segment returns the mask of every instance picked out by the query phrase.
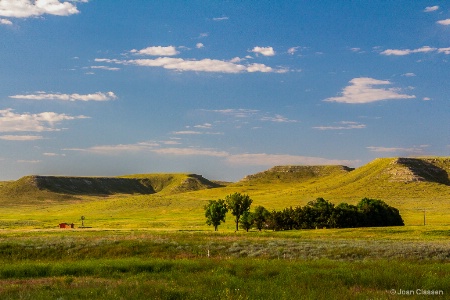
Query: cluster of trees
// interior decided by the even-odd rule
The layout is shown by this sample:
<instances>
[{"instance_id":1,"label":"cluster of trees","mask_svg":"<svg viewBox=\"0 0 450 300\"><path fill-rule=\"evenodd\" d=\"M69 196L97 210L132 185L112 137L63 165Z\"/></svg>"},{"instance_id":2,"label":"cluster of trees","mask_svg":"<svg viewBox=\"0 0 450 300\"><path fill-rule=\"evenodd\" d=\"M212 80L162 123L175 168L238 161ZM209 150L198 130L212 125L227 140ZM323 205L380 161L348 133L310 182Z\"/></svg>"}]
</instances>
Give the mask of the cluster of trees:
<instances>
[{"instance_id":1,"label":"cluster of trees","mask_svg":"<svg viewBox=\"0 0 450 300\"><path fill-rule=\"evenodd\" d=\"M254 211L250 213L250 208L252 201L248 195L243 195L239 193L235 193L225 197L225 199L211 200L204 206L205 210L206 224L214 226L216 232L219 225L224 222L227 212L231 210L236 226L236 231L240 227L247 231L253 227L261 231L263 228L275 230L309 229L318 228L343 228L366 227L395 226L403 226L404 223L397 209L388 205L381 200L365 198L360 201L356 206L345 203L342 203L336 206L332 203L322 198L311 201L304 207L286 208L280 211L274 210L270 212L262 206L255 207Z\"/></svg>"}]
</instances>

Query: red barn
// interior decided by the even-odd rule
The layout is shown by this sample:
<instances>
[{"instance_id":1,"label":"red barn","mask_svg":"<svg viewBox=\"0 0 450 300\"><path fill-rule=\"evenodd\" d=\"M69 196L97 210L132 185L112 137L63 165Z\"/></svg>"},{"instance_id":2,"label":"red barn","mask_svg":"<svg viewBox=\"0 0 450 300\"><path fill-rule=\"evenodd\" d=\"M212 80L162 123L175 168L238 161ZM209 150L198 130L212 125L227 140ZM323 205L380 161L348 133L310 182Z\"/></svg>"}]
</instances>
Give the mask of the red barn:
<instances>
[{"instance_id":1,"label":"red barn","mask_svg":"<svg viewBox=\"0 0 450 300\"><path fill-rule=\"evenodd\" d=\"M71 224L65 223L60 223L59 226L59 228L74 228L74 224L72 222Z\"/></svg>"}]
</instances>

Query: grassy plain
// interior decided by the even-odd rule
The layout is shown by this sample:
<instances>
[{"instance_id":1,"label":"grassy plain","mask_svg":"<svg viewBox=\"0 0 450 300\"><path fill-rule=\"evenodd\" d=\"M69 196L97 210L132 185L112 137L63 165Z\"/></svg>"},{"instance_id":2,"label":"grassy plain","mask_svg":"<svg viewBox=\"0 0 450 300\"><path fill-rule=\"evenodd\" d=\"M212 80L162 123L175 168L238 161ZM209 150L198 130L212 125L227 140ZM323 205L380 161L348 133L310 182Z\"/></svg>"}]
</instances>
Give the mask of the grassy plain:
<instances>
[{"instance_id":1,"label":"grassy plain","mask_svg":"<svg viewBox=\"0 0 450 300\"><path fill-rule=\"evenodd\" d=\"M29 187L14 186L15 190L26 189L19 198L10 193L0 195L0 299L424 299L423 293L437 292L442 294L428 295L427 299L448 299L450 294L450 186L434 181L415 181L393 180L392 174L404 174L403 166L393 165L391 160L380 160L348 173L341 170L312 176L307 174L297 181L258 179L231 184L224 187L182 193L172 181L169 186L162 182L158 193L145 195L116 194L107 196L69 195L56 195ZM399 209L406 225L402 227L303 230L278 232L266 231L234 232L231 215L216 233L205 224L203 207L207 200L222 198L234 192L248 193L254 201L252 206L261 205L270 210L301 206L320 196L336 204L343 202L354 204L364 197L378 198ZM75 223L77 229L58 229L57 224L62 222ZM80 229L82 215L86 217L85 224L88 228Z\"/></svg>"}]
</instances>

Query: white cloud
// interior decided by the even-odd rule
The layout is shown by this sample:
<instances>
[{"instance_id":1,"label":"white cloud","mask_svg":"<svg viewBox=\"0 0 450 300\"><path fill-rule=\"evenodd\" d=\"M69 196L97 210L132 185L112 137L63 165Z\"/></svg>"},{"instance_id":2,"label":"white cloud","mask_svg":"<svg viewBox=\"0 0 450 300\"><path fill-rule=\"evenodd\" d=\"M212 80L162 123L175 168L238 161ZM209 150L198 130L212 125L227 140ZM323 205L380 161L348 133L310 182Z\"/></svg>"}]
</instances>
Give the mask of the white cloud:
<instances>
[{"instance_id":1,"label":"white cloud","mask_svg":"<svg viewBox=\"0 0 450 300\"><path fill-rule=\"evenodd\" d=\"M391 153L408 153L419 154L423 153L425 148L429 147L429 145L419 145L421 146L416 146L408 148L398 147L379 147L373 146L365 147L368 149L372 152Z\"/></svg>"},{"instance_id":2,"label":"white cloud","mask_svg":"<svg viewBox=\"0 0 450 300\"><path fill-rule=\"evenodd\" d=\"M36 1L28 0L2 0L0 3L0 16L8 17L23 18L34 17L46 14L52 15L63 16L67 16L79 13L77 7L73 4L69 2L61 2L57 0L34 0Z\"/></svg>"},{"instance_id":3,"label":"white cloud","mask_svg":"<svg viewBox=\"0 0 450 300\"><path fill-rule=\"evenodd\" d=\"M43 138L42 136L30 135L2 135L0 138L1 140L16 141L29 141L42 140Z\"/></svg>"},{"instance_id":4,"label":"white cloud","mask_svg":"<svg viewBox=\"0 0 450 300\"><path fill-rule=\"evenodd\" d=\"M220 110L203 110L206 111L213 112L231 116L237 118L245 118L253 116L258 113L259 113L259 110L247 109L224 109Z\"/></svg>"},{"instance_id":5,"label":"white cloud","mask_svg":"<svg viewBox=\"0 0 450 300\"><path fill-rule=\"evenodd\" d=\"M278 115L278 114L273 117L269 116L262 117L261 120L262 121L267 121L279 123L295 123L299 121L295 120L291 120L281 115Z\"/></svg>"},{"instance_id":6,"label":"white cloud","mask_svg":"<svg viewBox=\"0 0 450 300\"><path fill-rule=\"evenodd\" d=\"M426 53L435 51L439 49L428 46L423 46L423 47L416 49L388 49L384 51L383 50L380 54L388 56L394 55L395 56L402 56L411 54L416 53Z\"/></svg>"},{"instance_id":7,"label":"white cloud","mask_svg":"<svg viewBox=\"0 0 450 300\"><path fill-rule=\"evenodd\" d=\"M450 55L450 47L446 48L439 48L438 51L439 53L443 53L447 55Z\"/></svg>"},{"instance_id":8,"label":"white cloud","mask_svg":"<svg viewBox=\"0 0 450 300\"><path fill-rule=\"evenodd\" d=\"M334 102L354 104L358 104L367 103L384 100L403 99L411 99L417 97L413 95L401 94L398 88L375 88L374 86L384 85L388 85L393 84L389 81L385 80L379 80L371 78L365 77L355 78L350 81L350 85L344 88L342 92L342 96L336 97L331 97L323 100L329 102Z\"/></svg>"},{"instance_id":9,"label":"white cloud","mask_svg":"<svg viewBox=\"0 0 450 300\"><path fill-rule=\"evenodd\" d=\"M354 47L349 49L353 52L360 52L361 50L362 49L358 47Z\"/></svg>"},{"instance_id":10,"label":"white cloud","mask_svg":"<svg viewBox=\"0 0 450 300\"><path fill-rule=\"evenodd\" d=\"M441 20L437 21L438 24L448 26L446 25L450 25L450 19L444 19L446 20Z\"/></svg>"},{"instance_id":11,"label":"white cloud","mask_svg":"<svg viewBox=\"0 0 450 300\"><path fill-rule=\"evenodd\" d=\"M212 124L210 123L204 123L204 124L192 126L195 128L208 129L212 128Z\"/></svg>"},{"instance_id":12,"label":"white cloud","mask_svg":"<svg viewBox=\"0 0 450 300\"><path fill-rule=\"evenodd\" d=\"M41 160L17 160L17 163L25 163L34 164L41 163Z\"/></svg>"},{"instance_id":13,"label":"white cloud","mask_svg":"<svg viewBox=\"0 0 450 300\"><path fill-rule=\"evenodd\" d=\"M225 16L223 17L218 17L212 19L215 21L222 21L227 20L230 18Z\"/></svg>"},{"instance_id":14,"label":"white cloud","mask_svg":"<svg viewBox=\"0 0 450 300\"><path fill-rule=\"evenodd\" d=\"M52 94L44 92L37 92L36 94L20 95L15 95L8 97L16 99L37 100L51 100L74 101L107 101L112 100L118 98L114 93L110 91L105 93L99 92L91 94L85 94L85 95L74 93L76 94L62 94L60 93Z\"/></svg>"},{"instance_id":15,"label":"white cloud","mask_svg":"<svg viewBox=\"0 0 450 300\"><path fill-rule=\"evenodd\" d=\"M283 68L275 69L263 64L251 64L245 65L237 63L237 59L235 58L230 61L227 61L207 58L199 60L167 57L159 57L155 59L144 59L124 60L101 58L96 58L95 62L112 63L126 65L132 65L148 67L161 67L167 69L179 71L209 72L224 73L238 73L247 72L251 73L255 72L276 73L287 73L289 70Z\"/></svg>"},{"instance_id":16,"label":"white cloud","mask_svg":"<svg viewBox=\"0 0 450 300\"><path fill-rule=\"evenodd\" d=\"M297 52L300 47L298 46L296 47L292 47L288 49L287 53L291 55L293 55Z\"/></svg>"},{"instance_id":17,"label":"white cloud","mask_svg":"<svg viewBox=\"0 0 450 300\"><path fill-rule=\"evenodd\" d=\"M102 70L117 71L121 69L116 67L100 66L90 66L91 69L100 69Z\"/></svg>"},{"instance_id":18,"label":"white cloud","mask_svg":"<svg viewBox=\"0 0 450 300\"><path fill-rule=\"evenodd\" d=\"M227 161L233 164L238 165L259 165L264 166L287 165L350 165L354 165L360 161L344 160L339 160L316 157L298 156L294 155L278 154L274 154L258 153L256 154L241 154L231 155L227 157Z\"/></svg>"},{"instance_id":19,"label":"white cloud","mask_svg":"<svg viewBox=\"0 0 450 300\"><path fill-rule=\"evenodd\" d=\"M193 148L163 148L159 149L155 149L151 151L160 154L168 155L187 156L199 156L197 155L203 156L224 157L228 157L230 153L223 151L218 151L213 149Z\"/></svg>"},{"instance_id":20,"label":"white cloud","mask_svg":"<svg viewBox=\"0 0 450 300\"><path fill-rule=\"evenodd\" d=\"M409 77L413 77L417 75L414 73L409 72L409 73L402 74L402 76Z\"/></svg>"},{"instance_id":21,"label":"white cloud","mask_svg":"<svg viewBox=\"0 0 450 300\"><path fill-rule=\"evenodd\" d=\"M5 25L11 25L13 24L10 20L6 19L1 19L0 17L0 24Z\"/></svg>"},{"instance_id":22,"label":"white cloud","mask_svg":"<svg viewBox=\"0 0 450 300\"><path fill-rule=\"evenodd\" d=\"M138 50L134 49L129 52L140 55L161 56L173 56L179 54L179 53L174 46L166 46L168 47L160 46L153 46Z\"/></svg>"},{"instance_id":23,"label":"white cloud","mask_svg":"<svg viewBox=\"0 0 450 300\"><path fill-rule=\"evenodd\" d=\"M359 129L363 129L367 127L365 126L367 125L356 122L348 121L344 121L336 123L340 125L336 126L323 126L313 127L313 129L324 130L346 130Z\"/></svg>"},{"instance_id":24,"label":"white cloud","mask_svg":"<svg viewBox=\"0 0 450 300\"><path fill-rule=\"evenodd\" d=\"M275 51L274 51L273 47L262 47L256 46L250 51L252 52L262 54L264 56L273 56L275 55Z\"/></svg>"},{"instance_id":25,"label":"white cloud","mask_svg":"<svg viewBox=\"0 0 450 300\"><path fill-rule=\"evenodd\" d=\"M432 99L429 97L425 97L424 96L423 101L429 101Z\"/></svg>"},{"instance_id":26,"label":"white cloud","mask_svg":"<svg viewBox=\"0 0 450 300\"><path fill-rule=\"evenodd\" d=\"M134 144L127 144L109 145L105 145L95 146L88 148L66 148L61 150L68 151L74 151L87 152L99 154L114 154L112 155L119 154L125 152L133 152L148 151L154 148L159 146L159 143L154 142L150 141L148 142L142 142Z\"/></svg>"},{"instance_id":27,"label":"white cloud","mask_svg":"<svg viewBox=\"0 0 450 300\"><path fill-rule=\"evenodd\" d=\"M437 11L439 8L439 6L429 6L431 7L426 7L424 10L424 12L430 12Z\"/></svg>"},{"instance_id":28,"label":"white cloud","mask_svg":"<svg viewBox=\"0 0 450 300\"><path fill-rule=\"evenodd\" d=\"M83 115L79 116L71 116L64 114L60 114L53 112L45 112L37 114L30 114L26 113L22 114L17 114L13 112L13 109L9 108L4 110L0 110L0 132L16 132L27 131L31 132L54 131L59 131L53 126L62 121L69 120L82 119L89 118Z\"/></svg>"},{"instance_id":29,"label":"white cloud","mask_svg":"<svg viewBox=\"0 0 450 300\"><path fill-rule=\"evenodd\" d=\"M196 46L197 50L198 49L204 48L204 44L202 43L197 43Z\"/></svg>"}]
</instances>

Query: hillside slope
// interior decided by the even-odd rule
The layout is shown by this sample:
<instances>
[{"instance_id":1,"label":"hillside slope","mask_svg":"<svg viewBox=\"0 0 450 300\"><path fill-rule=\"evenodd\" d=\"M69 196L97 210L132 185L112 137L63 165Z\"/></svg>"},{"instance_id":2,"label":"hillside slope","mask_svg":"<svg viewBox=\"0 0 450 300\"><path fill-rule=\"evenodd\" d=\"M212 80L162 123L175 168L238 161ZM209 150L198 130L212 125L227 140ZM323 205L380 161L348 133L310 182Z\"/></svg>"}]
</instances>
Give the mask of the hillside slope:
<instances>
[{"instance_id":1,"label":"hillside slope","mask_svg":"<svg viewBox=\"0 0 450 300\"><path fill-rule=\"evenodd\" d=\"M192 174L141 174L116 177L80 177L58 176L25 176L16 181L4 182L0 188L0 199L28 198L34 200L55 200L73 198L80 195L95 196L104 196L118 194L150 194L162 192L165 193L177 193L219 187L220 185L212 182L204 178L200 175Z\"/></svg>"},{"instance_id":2,"label":"hillside slope","mask_svg":"<svg viewBox=\"0 0 450 300\"><path fill-rule=\"evenodd\" d=\"M323 196L329 196L342 199L356 197L376 197L380 198L393 197L406 197L411 198L450 195L450 158L440 157L431 157L429 158L380 158L358 168L352 169L341 166L326 166L322 167L300 166L294 166L276 167L263 172L248 176L241 181L239 185L256 186L262 190L264 184L269 187L271 183L277 186L279 191L278 196L282 197L294 193L310 197Z\"/></svg>"}]
</instances>

